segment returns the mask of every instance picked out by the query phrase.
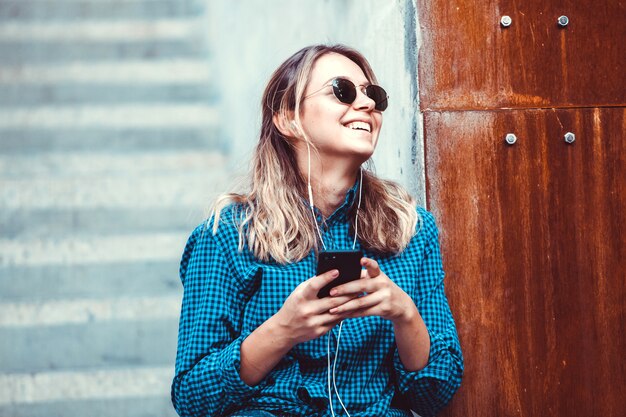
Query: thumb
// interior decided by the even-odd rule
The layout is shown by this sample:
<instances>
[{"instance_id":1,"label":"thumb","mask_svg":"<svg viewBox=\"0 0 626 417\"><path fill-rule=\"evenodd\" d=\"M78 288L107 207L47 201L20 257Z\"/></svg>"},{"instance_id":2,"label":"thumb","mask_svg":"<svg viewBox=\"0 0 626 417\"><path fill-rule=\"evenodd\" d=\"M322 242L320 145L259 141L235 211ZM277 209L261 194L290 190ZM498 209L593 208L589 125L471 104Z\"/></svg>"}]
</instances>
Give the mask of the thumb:
<instances>
[{"instance_id":1,"label":"thumb","mask_svg":"<svg viewBox=\"0 0 626 417\"><path fill-rule=\"evenodd\" d=\"M365 267L367 271L367 273L370 278L374 278L381 274L381 272L380 268L378 264L375 260L363 257L361 261L361 265Z\"/></svg>"}]
</instances>

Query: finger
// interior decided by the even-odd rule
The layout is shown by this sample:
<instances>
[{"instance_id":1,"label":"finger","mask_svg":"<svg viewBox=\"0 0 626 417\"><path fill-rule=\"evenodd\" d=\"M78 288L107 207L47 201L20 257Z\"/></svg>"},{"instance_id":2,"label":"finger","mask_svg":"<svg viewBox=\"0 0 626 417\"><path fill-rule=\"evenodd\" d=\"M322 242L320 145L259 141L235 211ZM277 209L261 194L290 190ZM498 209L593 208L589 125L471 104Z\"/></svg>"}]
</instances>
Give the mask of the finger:
<instances>
[{"instance_id":1,"label":"finger","mask_svg":"<svg viewBox=\"0 0 626 417\"><path fill-rule=\"evenodd\" d=\"M379 264L375 260L368 258L362 258L361 261L361 265L365 267L370 278L374 278L380 275L381 271L379 267Z\"/></svg>"},{"instance_id":2,"label":"finger","mask_svg":"<svg viewBox=\"0 0 626 417\"><path fill-rule=\"evenodd\" d=\"M316 296L319 291L325 286L331 282L339 276L339 271L336 269L331 270L311 278L307 281L307 285L305 286L305 290L308 295L313 294Z\"/></svg>"},{"instance_id":3,"label":"finger","mask_svg":"<svg viewBox=\"0 0 626 417\"><path fill-rule=\"evenodd\" d=\"M377 305L366 309L356 310L339 314L338 315L344 319L349 318L356 318L372 316L377 316L382 317L382 313L378 310Z\"/></svg>"},{"instance_id":4,"label":"finger","mask_svg":"<svg viewBox=\"0 0 626 417\"><path fill-rule=\"evenodd\" d=\"M332 314L326 313L320 317L320 326L325 328L324 333L328 332L332 328L341 323L341 321L348 317L346 315Z\"/></svg>"},{"instance_id":5,"label":"finger","mask_svg":"<svg viewBox=\"0 0 626 417\"><path fill-rule=\"evenodd\" d=\"M340 315L347 314L348 315L357 311L369 309L377 305L382 301L382 297L375 293L364 296L356 298L341 305L330 309L328 313Z\"/></svg>"},{"instance_id":6,"label":"finger","mask_svg":"<svg viewBox=\"0 0 626 417\"><path fill-rule=\"evenodd\" d=\"M380 287L380 282L377 280L366 279L368 280L357 280L346 283L333 288L330 293L332 297L348 295L353 294L351 295L366 293L371 293L376 291Z\"/></svg>"},{"instance_id":7,"label":"finger","mask_svg":"<svg viewBox=\"0 0 626 417\"><path fill-rule=\"evenodd\" d=\"M316 303L315 310L317 314L327 313L330 309L341 305L357 297L354 295L345 295L347 296L333 297L326 297L321 299L317 299Z\"/></svg>"}]
</instances>

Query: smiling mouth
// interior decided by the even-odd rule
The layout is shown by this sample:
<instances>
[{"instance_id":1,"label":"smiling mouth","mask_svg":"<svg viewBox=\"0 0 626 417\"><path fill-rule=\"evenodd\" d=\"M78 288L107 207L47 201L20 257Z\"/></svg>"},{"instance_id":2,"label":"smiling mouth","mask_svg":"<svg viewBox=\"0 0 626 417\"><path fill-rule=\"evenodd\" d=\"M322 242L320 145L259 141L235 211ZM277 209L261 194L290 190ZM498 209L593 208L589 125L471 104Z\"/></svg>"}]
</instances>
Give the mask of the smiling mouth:
<instances>
[{"instance_id":1,"label":"smiling mouth","mask_svg":"<svg viewBox=\"0 0 626 417\"><path fill-rule=\"evenodd\" d=\"M344 126L350 129L355 130L359 130L369 132L371 133L371 126L370 124L366 122L356 121L357 122L352 122L345 125Z\"/></svg>"}]
</instances>

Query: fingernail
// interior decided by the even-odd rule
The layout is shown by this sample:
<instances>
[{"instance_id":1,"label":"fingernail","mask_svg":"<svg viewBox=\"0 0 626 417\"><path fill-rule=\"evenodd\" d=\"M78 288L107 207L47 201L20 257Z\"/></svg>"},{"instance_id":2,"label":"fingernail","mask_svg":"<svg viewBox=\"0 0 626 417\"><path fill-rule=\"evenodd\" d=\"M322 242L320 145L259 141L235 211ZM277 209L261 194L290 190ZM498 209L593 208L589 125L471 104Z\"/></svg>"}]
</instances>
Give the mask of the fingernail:
<instances>
[{"instance_id":1,"label":"fingernail","mask_svg":"<svg viewBox=\"0 0 626 417\"><path fill-rule=\"evenodd\" d=\"M337 277L339 275L339 271L337 270L333 270L333 272L331 274L332 277Z\"/></svg>"},{"instance_id":2,"label":"fingernail","mask_svg":"<svg viewBox=\"0 0 626 417\"><path fill-rule=\"evenodd\" d=\"M338 291L336 289L332 289L330 292L331 297L332 296L336 295Z\"/></svg>"}]
</instances>

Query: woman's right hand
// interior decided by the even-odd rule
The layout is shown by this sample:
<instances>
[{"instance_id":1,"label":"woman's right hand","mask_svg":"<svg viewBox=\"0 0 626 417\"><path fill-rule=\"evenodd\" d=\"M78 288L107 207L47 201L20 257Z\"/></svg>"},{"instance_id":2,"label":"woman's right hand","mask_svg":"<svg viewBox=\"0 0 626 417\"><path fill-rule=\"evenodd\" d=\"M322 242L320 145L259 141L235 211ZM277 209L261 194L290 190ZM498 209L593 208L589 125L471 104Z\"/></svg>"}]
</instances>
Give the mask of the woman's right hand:
<instances>
[{"instance_id":1,"label":"woman's right hand","mask_svg":"<svg viewBox=\"0 0 626 417\"><path fill-rule=\"evenodd\" d=\"M332 270L311 278L299 284L287 298L280 310L251 333L241 344L241 353L240 376L245 383L251 386L258 384L295 345L317 338L325 334L347 316L340 314L330 314L328 310L342 305L353 299L355 295L318 298L317 294L323 287L334 280L338 275L338 270Z\"/></svg>"},{"instance_id":2,"label":"woman's right hand","mask_svg":"<svg viewBox=\"0 0 626 417\"><path fill-rule=\"evenodd\" d=\"M285 301L282 307L272 318L283 337L287 340L291 346L317 338L325 334L346 317L342 315L330 314L330 309L341 305L353 299L355 295L350 295L335 297L327 297L320 299L316 296L322 288L338 277L338 270L332 270L306 280L298 285Z\"/></svg>"}]
</instances>

